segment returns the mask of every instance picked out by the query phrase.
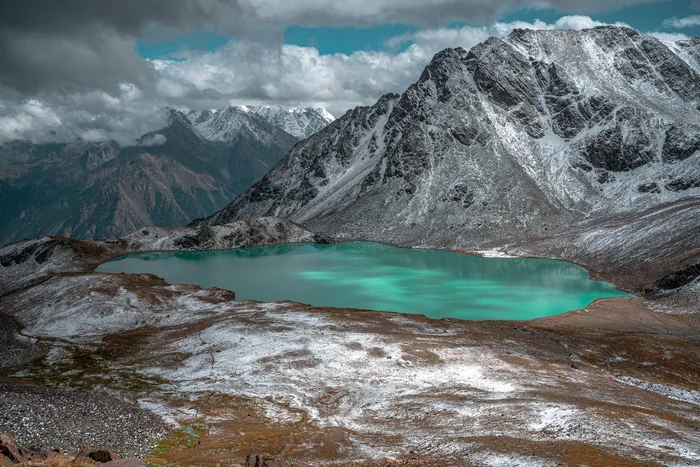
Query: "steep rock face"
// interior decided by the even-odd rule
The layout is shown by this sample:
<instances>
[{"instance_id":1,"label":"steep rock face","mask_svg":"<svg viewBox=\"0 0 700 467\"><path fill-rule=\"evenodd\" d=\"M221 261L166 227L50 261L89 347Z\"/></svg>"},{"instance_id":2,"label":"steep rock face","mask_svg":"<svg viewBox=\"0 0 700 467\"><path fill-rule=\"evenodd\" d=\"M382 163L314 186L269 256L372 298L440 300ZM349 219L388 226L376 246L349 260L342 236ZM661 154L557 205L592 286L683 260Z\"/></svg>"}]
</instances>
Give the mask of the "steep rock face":
<instances>
[{"instance_id":1,"label":"steep rock face","mask_svg":"<svg viewBox=\"0 0 700 467\"><path fill-rule=\"evenodd\" d=\"M695 37L686 41L678 41L671 45L679 56L687 62L695 71L700 72L700 37Z\"/></svg>"},{"instance_id":2,"label":"steep rock face","mask_svg":"<svg viewBox=\"0 0 700 467\"><path fill-rule=\"evenodd\" d=\"M80 141L68 144L51 144L35 145L17 141L0 146L0 202L4 206L0 216L0 243L49 234L86 238L120 237L144 226L165 226L182 225L225 206L226 202L261 178L298 140L258 116L243 116L243 125L229 125L229 131L215 139L205 139L185 114L171 110L169 125L164 129L144 135L141 146L121 148L113 142L93 143ZM162 140L162 144L148 145L147 141Z\"/></svg>"},{"instance_id":3,"label":"steep rock face","mask_svg":"<svg viewBox=\"0 0 700 467\"><path fill-rule=\"evenodd\" d=\"M214 224L267 215L283 216L329 234L408 244L474 248L517 243L567 233L630 213L659 209L684 198L700 196L700 77L691 59L695 45L665 43L628 28L604 27L581 31L548 31L516 30L503 40L492 38L468 51L458 48L438 53L416 83L400 96L387 94L375 106L356 108L293 149L268 175L214 216L194 222Z\"/></svg>"}]
</instances>

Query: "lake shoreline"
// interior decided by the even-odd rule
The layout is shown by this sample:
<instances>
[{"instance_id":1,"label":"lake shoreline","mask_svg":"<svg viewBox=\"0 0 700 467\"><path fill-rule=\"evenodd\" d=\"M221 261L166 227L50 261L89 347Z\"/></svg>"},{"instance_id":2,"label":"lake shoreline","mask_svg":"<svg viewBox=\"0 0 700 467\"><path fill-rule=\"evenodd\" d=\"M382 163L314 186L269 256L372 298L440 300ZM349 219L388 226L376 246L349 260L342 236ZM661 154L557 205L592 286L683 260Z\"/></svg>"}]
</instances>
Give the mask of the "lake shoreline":
<instances>
[{"instance_id":1,"label":"lake shoreline","mask_svg":"<svg viewBox=\"0 0 700 467\"><path fill-rule=\"evenodd\" d=\"M587 306L596 299L627 295L605 282L591 280L587 270L569 262L539 258L491 257L458 254L445 250L399 248L375 242L343 242L330 245L302 243L272 245L222 251L139 253L118 257L98 266L97 273L150 273L163 278L170 284L195 284L202 287L217 287L235 292L238 300L252 300L266 302L288 301L306 303L321 307L351 308L425 315L435 319L448 318L471 320L513 320L522 321L560 314Z\"/></svg>"}]
</instances>

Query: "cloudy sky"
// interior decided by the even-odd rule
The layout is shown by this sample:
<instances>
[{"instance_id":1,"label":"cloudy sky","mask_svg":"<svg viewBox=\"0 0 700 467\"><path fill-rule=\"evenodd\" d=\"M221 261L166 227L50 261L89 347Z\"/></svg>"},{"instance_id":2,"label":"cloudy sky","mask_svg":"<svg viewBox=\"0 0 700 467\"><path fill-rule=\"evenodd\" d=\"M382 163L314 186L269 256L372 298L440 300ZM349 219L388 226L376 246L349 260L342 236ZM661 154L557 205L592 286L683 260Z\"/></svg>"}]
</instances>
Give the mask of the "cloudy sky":
<instances>
[{"instance_id":1,"label":"cloudy sky","mask_svg":"<svg viewBox=\"0 0 700 467\"><path fill-rule=\"evenodd\" d=\"M298 106L322 106L338 117L351 107L370 104L385 92L400 92L415 81L434 53L449 46L471 47L491 36L505 36L515 27L580 29L601 24L626 24L665 40L680 40L700 35L700 0L683 0L421 0L26 0L1 3L0 10L0 143L16 139L28 139L34 142L113 139L127 146L140 136L165 124L165 107L184 109L210 109L242 104Z\"/></svg>"}]
</instances>

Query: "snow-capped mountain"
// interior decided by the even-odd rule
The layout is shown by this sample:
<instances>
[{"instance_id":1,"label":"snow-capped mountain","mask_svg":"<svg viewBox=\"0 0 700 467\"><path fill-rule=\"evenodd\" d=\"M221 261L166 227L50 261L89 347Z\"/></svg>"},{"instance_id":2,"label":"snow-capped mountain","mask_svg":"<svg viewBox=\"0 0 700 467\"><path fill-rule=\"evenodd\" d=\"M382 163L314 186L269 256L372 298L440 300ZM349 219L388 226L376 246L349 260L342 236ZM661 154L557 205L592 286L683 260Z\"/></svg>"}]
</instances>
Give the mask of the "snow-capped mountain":
<instances>
[{"instance_id":1,"label":"snow-capped mountain","mask_svg":"<svg viewBox=\"0 0 700 467\"><path fill-rule=\"evenodd\" d=\"M283 129L287 132L300 139L305 139L321 130L336 119L329 112L322 108L288 108L277 106L244 106L243 109L261 116L271 123Z\"/></svg>"},{"instance_id":2,"label":"snow-capped mountain","mask_svg":"<svg viewBox=\"0 0 700 467\"><path fill-rule=\"evenodd\" d=\"M275 138L275 134L284 131L280 127L271 124L264 118L246 111L239 107L232 106L227 108L215 111L190 111L186 114L186 118L192 126L195 133L204 139L229 144L235 144L243 137L251 137L265 144Z\"/></svg>"},{"instance_id":3,"label":"snow-capped mountain","mask_svg":"<svg viewBox=\"0 0 700 467\"><path fill-rule=\"evenodd\" d=\"M589 227L638 213L664 209L684 198L700 198L700 75L697 70L698 39L669 44L626 27L601 27L582 31L515 30L505 39L492 38L468 51L456 47L437 54L416 83L401 95L387 94L371 107L358 107L297 146L259 182L218 213L199 222L214 224L261 216L282 216L328 234L396 243L472 248L521 243L553 235L578 235ZM698 219L697 209L684 219Z\"/></svg>"},{"instance_id":4,"label":"snow-capped mountain","mask_svg":"<svg viewBox=\"0 0 700 467\"><path fill-rule=\"evenodd\" d=\"M333 121L334 117L322 108L287 108L276 106L233 106L220 110L191 111L186 115L199 134L206 139L214 141L235 141L240 132L246 130L254 134L260 133L259 128L263 121L270 125L281 129L299 139L304 139L319 131Z\"/></svg>"}]
</instances>

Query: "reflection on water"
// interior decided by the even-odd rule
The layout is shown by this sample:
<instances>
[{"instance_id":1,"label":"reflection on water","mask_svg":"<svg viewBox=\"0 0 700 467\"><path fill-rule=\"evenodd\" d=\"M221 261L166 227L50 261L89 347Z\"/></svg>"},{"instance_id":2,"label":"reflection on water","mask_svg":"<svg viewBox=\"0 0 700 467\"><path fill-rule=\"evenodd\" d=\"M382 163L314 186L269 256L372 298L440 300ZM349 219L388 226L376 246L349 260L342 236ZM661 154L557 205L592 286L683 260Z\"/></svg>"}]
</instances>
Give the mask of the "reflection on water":
<instances>
[{"instance_id":1,"label":"reflection on water","mask_svg":"<svg viewBox=\"0 0 700 467\"><path fill-rule=\"evenodd\" d=\"M596 299L624 295L608 283L590 280L584 269L572 264L554 260L510 258L485 258L444 251L407 249L366 242L352 242L332 245L308 244L285 244L234 250L198 252L148 253L126 256L104 264L97 269L101 272L149 272L165 278L169 283L188 283L208 287L217 286L235 291L238 299L251 299L265 301L291 300L320 306L349 307L423 314L435 318L450 317L464 319L530 319L557 314L586 306Z\"/></svg>"}]
</instances>

